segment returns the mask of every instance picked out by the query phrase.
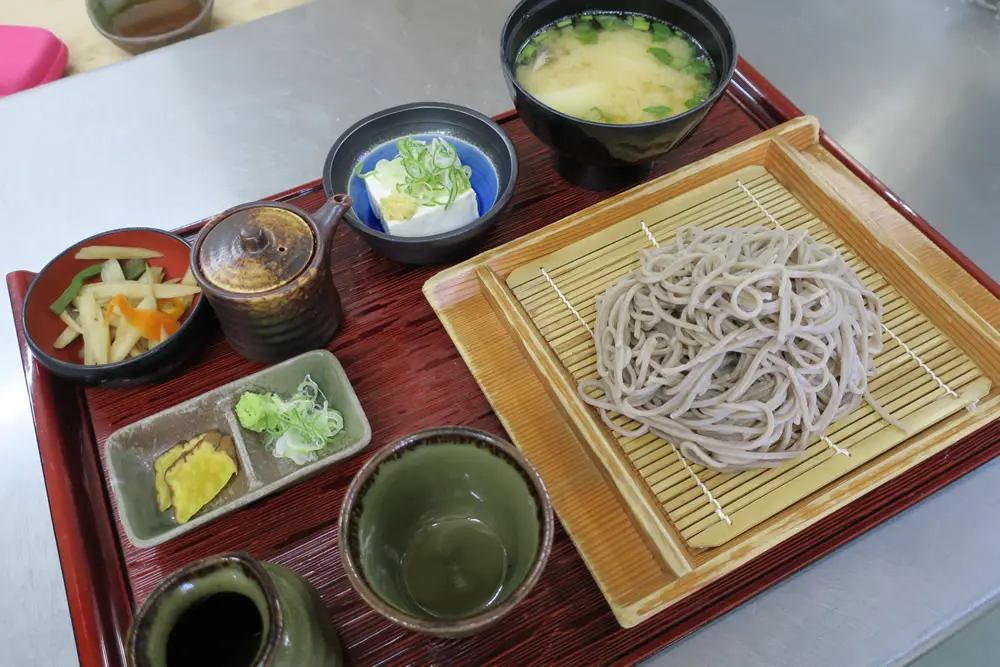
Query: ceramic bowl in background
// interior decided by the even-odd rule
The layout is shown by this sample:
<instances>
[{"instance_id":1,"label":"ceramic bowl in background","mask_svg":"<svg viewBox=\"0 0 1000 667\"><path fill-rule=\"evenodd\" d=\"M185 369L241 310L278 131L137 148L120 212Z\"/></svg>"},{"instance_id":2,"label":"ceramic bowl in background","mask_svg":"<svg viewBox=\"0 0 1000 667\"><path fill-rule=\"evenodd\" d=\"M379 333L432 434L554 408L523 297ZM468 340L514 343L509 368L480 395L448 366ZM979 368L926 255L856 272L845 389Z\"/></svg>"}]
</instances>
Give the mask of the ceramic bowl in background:
<instances>
[{"instance_id":1,"label":"ceramic bowl in background","mask_svg":"<svg viewBox=\"0 0 1000 667\"><path fill-rule=\"evenodd\" d=\"M537 137L555 151L557 170L570 182L592 189L617 189L634 183L649 175L655 158L673 149L692 133L723 94L735 71L737 56L734 34L722 14L706 0L522 0L509 16L502 30L500 49L503 70L509 91L522 120ZM713 62L718 78L715 89L700 105L673 117L647 123L618 125L594 122L566 115L547 106L526 91L515 78L516 60L520 49L535 32L557 20L589 11L643 14L683 29L702 45Z\"/></svg>"},{"instance_id":2,"label":"ceramic bowl in background","mask_svg":"<svg viewBox=\"0 0 1000 667\"><path fill-rule=\"evenodd\" d=\"M419 432L401 439L377 452L359 471L345 497L339 522L340 554L350 582L368 605L390 620L413 631L451 638L473 635L498 622L526 597L538 580L551 550L554 526L552 508L541 479L523 455L509 443L488 433L464 427L442 427Z\"/></svg>"},{"instance_id":3,"label":"ceramic bowl in background","mask_svg":"<svg viewBox=\"0 0 1000 667\"><path fill-rule=\"evenodd\" d=\"M47 369L60 376L90 385L118 386L149 383L162 379L176 370L199 350L204 340L204 328L210 312L200 294L195 296L191 307L182 319L178 330L157 346L141 355L118 362L95 366L84 365L78 355L83 341L78 339L62 350L56 350L53 344L66 325L50 310L50 306L64 291L75 275L99 260L77 260L74 255L81 247L95 245L140 247L161 252L163 257L147 260L150 265L163 267L168 278L181 278L189 267L191 248L183 239L169 232L155 229L131 228L101 233L79 242L62 252L37 274L27 293L22 311L23 326L27 343L34 357Z\"/></svg>"},{"instance_id":4,"label":"ceramic bowl in background","mask_svg":"<svg viewBox=\"0 0 1000 667\"><path fill-rule=\"evenodd\" d=\"M359 121L340 136L329 152L323 171L325 193L347 192L355 203L344 219L377 253L399 262L420 265L443 263L460 258L478 243L498 220L510 201L516 183L518 170L516 152L506 133L491 119L471 109L445 103L421 102L386 109ZM453 145L461 162L472 169L471 184L479 201L479 218L456 230L424 237L402 237L387 234L372 209L364 182L357 174L359 163L363 171L370 171L380 159L392 159L397 155L396 142L407 136L426 140L438 135Z\"/></svg>"},{"instance_id":5,"label":"ceramic bowl in background","mask_svg":"<svg viewBox=\"0 0 1000 667\"><path fill-rule=\"evenodd\" d=\"M210 31L214 0L86 0L87 12L91 22L100 34L119 47L131 54L141 53ZM116 31L116 18L120 19L123 12L143 12L142 16L135 16L132 26L140 28L140 34L132 35L130 31ZM161 26L162 32L157 31Z\"/></svg>"}]
</instances>

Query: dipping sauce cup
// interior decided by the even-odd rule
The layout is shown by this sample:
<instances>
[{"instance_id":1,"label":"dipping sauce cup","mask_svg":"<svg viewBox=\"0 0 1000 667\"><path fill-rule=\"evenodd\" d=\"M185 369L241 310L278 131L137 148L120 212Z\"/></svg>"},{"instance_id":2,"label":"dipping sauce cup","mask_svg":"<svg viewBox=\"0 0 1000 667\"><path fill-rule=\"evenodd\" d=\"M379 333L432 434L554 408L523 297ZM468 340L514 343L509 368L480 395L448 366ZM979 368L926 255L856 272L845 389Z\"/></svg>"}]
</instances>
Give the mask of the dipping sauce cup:
<instances>
[{"instance_id":1,"label":"dipping sauce cup","mask_svg":"<svg viewBox=\"0 0 1000 667\"><path fill-rule=\"evenodd\" d=\"M510 444L488 433L463 427L443 427L409 435L383 449L369 460L353 481L344 502L340 519L341 557L350 582L367 604L385 617L408 629L442 637L470 636L496 623L527 595L538 580L550 552L553 535L553 513L543 483L524 456Z\"/></svg>"}]
</instances>

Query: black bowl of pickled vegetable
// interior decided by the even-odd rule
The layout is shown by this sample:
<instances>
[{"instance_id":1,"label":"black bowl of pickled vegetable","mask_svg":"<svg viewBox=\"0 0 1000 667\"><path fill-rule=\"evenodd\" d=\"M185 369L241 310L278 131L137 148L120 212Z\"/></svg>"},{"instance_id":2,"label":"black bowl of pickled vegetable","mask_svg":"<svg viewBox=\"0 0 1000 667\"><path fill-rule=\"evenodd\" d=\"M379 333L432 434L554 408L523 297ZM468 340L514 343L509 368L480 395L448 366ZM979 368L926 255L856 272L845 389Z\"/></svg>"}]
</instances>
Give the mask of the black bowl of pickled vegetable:
<instances>
[{"instance_id":1,"label":"black bowl of pickled vegetable","mask_svg":"<svg viewBox=\"0 0 1000 667\"><path fill-rule=\"evenodd\" d=\"M158 229L132 228L101 233L73 245L48 263L37 275L28 290L21 314L26 341L34 357L50 372L92 386L121 386L156 382L179 369L202 345L209 309L190 271L190 246L178 236Z\"/></svg>"},{"instance_id":2,"label":"black bowl of pickled vegetable","mask_svg":"<svg viewBox=\"0 0 1000 667\"><path fill-rule=\"evenodd\" d=\"M733 32L720 12L706 0L608 0L597 4L592 0L523 0L508 17L501 35L501 55L506 82L517 110L530 131L555 151L557 171L571 182L592 189L618 189L647 177L656 158L673 149L692 133L724 91L735 71L737 55Z\"/></svg>"}]
</instances>

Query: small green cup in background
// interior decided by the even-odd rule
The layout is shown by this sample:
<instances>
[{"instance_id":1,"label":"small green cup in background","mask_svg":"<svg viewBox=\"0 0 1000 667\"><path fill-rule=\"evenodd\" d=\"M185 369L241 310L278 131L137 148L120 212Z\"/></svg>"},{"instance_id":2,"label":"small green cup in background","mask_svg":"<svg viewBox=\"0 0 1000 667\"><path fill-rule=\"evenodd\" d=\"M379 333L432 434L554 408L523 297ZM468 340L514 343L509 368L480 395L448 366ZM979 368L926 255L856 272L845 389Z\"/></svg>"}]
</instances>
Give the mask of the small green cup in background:
<instances>
[{"instance_id":1,"label":"small green cup in background","mask_svg":"<svg viewBox=\"0 0 1000 667\"><path fill-rule=\"evenodd\" d=\"M117 33L113 27L116 16L122 12L148 0L85 0L89 19L95 28L100 34L123 50L131 54L138 54L208 32L211 28L211 18L215 0L191 0L200 7L200 11L186 24L169 29L164 32L142 36L127 36Z\"/></svg>"},{"instance_id":2,"label":"small green cup in background","mask_svg":"<svg viewBox=\"0 0 1000 667\"><path fill-rule=\"evenodd\" d=\"M528 594L539 578L552 547L554 521L550 502L541 479L522 454L507 442L482 431L460 427L442 427L409 435L379 451L363 466L349 488L342 507L339 526L342 560L350 582L368 605L387 618L411 630L444 637L470 636L497 622Z\"/></svg>"}]
</instances>

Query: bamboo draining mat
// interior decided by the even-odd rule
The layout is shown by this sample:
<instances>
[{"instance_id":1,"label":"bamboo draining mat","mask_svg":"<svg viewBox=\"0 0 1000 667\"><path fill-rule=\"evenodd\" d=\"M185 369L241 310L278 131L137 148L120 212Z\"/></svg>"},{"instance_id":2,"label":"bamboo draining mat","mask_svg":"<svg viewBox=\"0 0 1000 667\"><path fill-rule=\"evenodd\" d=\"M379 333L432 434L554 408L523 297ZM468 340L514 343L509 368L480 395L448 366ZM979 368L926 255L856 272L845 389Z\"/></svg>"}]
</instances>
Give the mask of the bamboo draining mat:
<instances>
[{"instance_id":1,"label":"bamboo draining mat","mask_svg":"<svg viewBox=\"0 0 1000 667\"><path fill-rule=\"evenodd\" d=\"M506 282L530 320L575 382L597 377L595 349L590 333L596 316L596 298L628 272L638 267L638 251L691 225L701 228L780 225L789 230L807 230L816 240L833 245L883 302L886 348L875 360L878 375L870 385L875 399L914 433L925 429L966 406L972 406L989 391L990 384L973 362L872 268L859 259L837 234L814 215L761 165L743 169L612 226L591 237L511 272ZM883 421L866 403L861 408L842 420L797 458L776 469L724 474L683 461L671 445L654 436L625 437L606 429L603 441L610 445L604 454L624 457L632 466L630 483L643 485L655 500L651 507L639 510L657 514L653 521L667 521L690 548L717 547L905 440L907 434ZM639 425L619 416L614 423L634 428ZM665 557L669 564L675 543L668 543Z\"/></svg>"},{"instance_id":2,"label":"bamboo draining mat","mask_svg":"<svg viewBox=\"0 0 1000 667\"><path fill-rule=\"evenodd\" d=\"M546 482L556 510L620 623L627 628L735 573L811 525L893 479L995 419L1000 408L1000 392L992 388L1000 376L1000 333L975 311L1000 313L1000 307L971 277L818 145L818 122L808 117L791 121L700 162L616 196L529 235L437 274L423 290L514 442L525 451ZM543 267L567 263L578 249L612 227L642 219L656 238L665 239L670 215L645 217L649 211L679 212L717 196L723 203L737 177L780 224L824 227L861 268L862 276L887 299L886 322L960 398L948 399L946 390L923 395L936 413L912 404L912 393L928 387L923 371L890 340L879 359L881 392L903 397L905 419L930 424L896 447L884 441L888 430L874 421L866 428L883 431L881 437L869 437L868 431L837 430L838 446L852 454L845 457L824 443L798 460L801 472L784 491L805 483L807 490L788 508L775 512L764 505L781 494L766 493L769 472L751 474L762 497L732 495L723 476L702 471L707 488L716 490L734 525L755 513L771 517L734 535L712 533L718 525L676 469L679 462L667 456L658 474L646 470L656 489L633 482L639 470L592 410L575 395L576 379L551 348L508 283ZM809 478L833 463L845 467L836 481L818 485ZM656 496L673 481L686 491L663 502ZM623 244L650 242L639 227ZM634 452L658 451L647 443L624 443ZM784 207L774 201L782 189L792 194ZM588 336L581 328L573 334L566 318L566 338ZM758 224L772 222L755 203ZM973 412L961 407L981 395Z\"/></svg>"}]
</instances>

